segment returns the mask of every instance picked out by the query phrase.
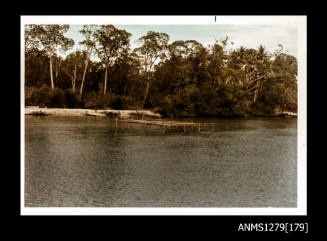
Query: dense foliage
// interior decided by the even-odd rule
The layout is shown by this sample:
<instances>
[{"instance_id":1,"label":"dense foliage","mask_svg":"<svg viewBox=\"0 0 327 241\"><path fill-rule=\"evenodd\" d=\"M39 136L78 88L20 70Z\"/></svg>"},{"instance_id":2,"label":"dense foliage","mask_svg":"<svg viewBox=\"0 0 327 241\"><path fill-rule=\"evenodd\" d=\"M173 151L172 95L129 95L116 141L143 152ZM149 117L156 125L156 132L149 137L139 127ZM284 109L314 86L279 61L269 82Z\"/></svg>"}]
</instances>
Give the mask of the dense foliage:
<instances>
[{"instance_id":1,"label":"dense foliage","mask_svg":"<svg viewBox=\"0 0 327 241\"><path fill-rule=\"evenodd\" d=\"M25 32L25 104L52 107L83 108L98 108L133 109L145 108L156 110L165 116L174 117L241 117L251 115L270 115L277 111L297 111L297 62L296 57L286 54L281 45L274 53L268 53L262 45L257 49L249 49L242 47L238 49L227 51L228 38L222 41L216 41L213 45L206 47L194 40L169 42L168 34L150 31L144 36L139 39L140 47L133 50L129 47L129 39L131 35L124 30L118 30L113 25L99 26L84 26L81 32L86 38L80 45L85 47L62 58L53 51L49 54L49 47L42 47L39 40L52 35L46 34L47 28L40 28L40 25L28 25ZM72 41L61 36L60 44L71 47ZM70 27L65 25L65 31Z\"/></svg>"}]
</instances>

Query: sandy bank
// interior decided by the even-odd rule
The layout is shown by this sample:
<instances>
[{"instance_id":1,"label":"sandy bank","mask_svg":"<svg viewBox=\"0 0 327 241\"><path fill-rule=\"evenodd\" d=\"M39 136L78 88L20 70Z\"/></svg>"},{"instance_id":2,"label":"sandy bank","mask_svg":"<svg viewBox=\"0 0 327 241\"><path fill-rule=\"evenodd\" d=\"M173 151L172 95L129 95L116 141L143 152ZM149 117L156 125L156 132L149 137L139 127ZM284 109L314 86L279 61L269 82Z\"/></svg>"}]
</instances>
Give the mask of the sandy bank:
<instances>
[{"instance_id":1,"label":"sandy bank","mask_svg":"<svg viewBox=\"0 0 327 241\"><path fill-rule=\"evenodd\" d=\"M114 115L118 115L123 118L127 118L136 115L142 116L142 115L150 117L154 117L161 118L160 114L154 112L149 110L116 110L108 109L104 110L84 109L79 109L57 108L41 108L34 106L28 106L26 107L25 108L25 115L33 115L37 113L43 114L45 115L66 116L88 116L86 115L95 116L101 116Z\"/></svg>"}]
</instances>

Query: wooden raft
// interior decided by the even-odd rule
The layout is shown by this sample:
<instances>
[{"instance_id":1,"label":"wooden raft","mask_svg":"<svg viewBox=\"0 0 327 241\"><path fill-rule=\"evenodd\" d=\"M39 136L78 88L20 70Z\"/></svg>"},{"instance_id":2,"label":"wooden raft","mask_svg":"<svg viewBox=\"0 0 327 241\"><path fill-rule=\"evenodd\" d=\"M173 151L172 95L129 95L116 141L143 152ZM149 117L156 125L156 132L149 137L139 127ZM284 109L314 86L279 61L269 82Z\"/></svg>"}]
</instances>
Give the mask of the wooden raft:
<instances>
[{"instance_id":1,"label":"wooden raft","mask_svg":"<svg viewBox=\"0 0 327 241\"><path fill-rule=\"evenodd\" d=\"M133 123L137 123L147 125L156 125L169 127L188 126L211 126L214 124L212 123L203 123L185 122L170 121L156 120L141 120L125 119L121 119L118 121L122 122Z\"/></svg>"}]
</instances>

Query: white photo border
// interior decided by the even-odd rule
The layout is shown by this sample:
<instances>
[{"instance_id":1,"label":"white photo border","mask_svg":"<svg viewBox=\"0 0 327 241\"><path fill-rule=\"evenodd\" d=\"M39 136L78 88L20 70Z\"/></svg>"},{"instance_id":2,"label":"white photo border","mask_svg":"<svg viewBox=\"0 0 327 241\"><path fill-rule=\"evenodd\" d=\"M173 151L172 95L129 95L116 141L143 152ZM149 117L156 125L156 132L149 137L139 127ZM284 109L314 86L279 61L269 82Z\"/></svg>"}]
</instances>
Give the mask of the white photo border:
<instances>
[{"instance_id":1,"label":"white photo border","mask_svg":"<svg viewBox=\"0 0 327 241\"><path fill-rule=\"evenodd\" d=\"M20 16L21 40L21 115L20 123L21 125L21 163L20 167L21 183L21 215L211 215L232 216L236 215L249 216L262 216L307 215L307 16L303 15L295 16L207 16L138 16L132 15L128 16L84 16L80 15L72 16L43 16L45 15L33 16ZM25 178L24 174L25 166L25 130L24 75L25 71L24 66L24 24L95 24L140 25L212 25L258 25L282 25L295 26L297 29L297 47L298 69L298 93L297 146L297 208L276 208L272 207L266 208L214 208L210 207L206 208L131 208L127 207L119 208L81 208L77 207L71 208L62 207L50 208L37 208L24 206L24 183Z\"/></svg>"}]
</instances>

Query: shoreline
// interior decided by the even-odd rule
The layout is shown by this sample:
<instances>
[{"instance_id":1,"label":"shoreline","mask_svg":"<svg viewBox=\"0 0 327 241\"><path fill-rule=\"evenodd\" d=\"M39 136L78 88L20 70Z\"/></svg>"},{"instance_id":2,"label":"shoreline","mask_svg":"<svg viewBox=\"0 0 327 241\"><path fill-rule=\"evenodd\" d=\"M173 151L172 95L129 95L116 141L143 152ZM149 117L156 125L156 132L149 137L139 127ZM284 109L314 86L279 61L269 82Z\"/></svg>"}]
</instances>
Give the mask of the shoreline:
<instances>
[{"instance_id":1,"label":"shoreline","mask_svg":"<svg viewBox=\"0 0 327 241\"><path fill-rule=\"evenodd\" d=\"M161 118L161 115L152 111L148 110L120 110L106 109L102 110L92 109L81 109L59 108L42 108L34 106L26 106L25 109L25 115L43 115L64 116L68 117L73 116L118 116L123 118L127 118L132 116L149 117Z\"/></svg>"},{"instance_id":2,"label":"shoreline","mask_svg":"<svg viewBox=\"0 0 327 241\"><path fill-rule=\"evenodd\" d=\"M47 115L56 116L62 116L66 117L79 116L89 116L110 117L110 116L114 117L118 116L121 118L141 117L140 118L146 117L155 118L162 119L160 118L167 119L194 119L192 118L163 118L160 114L150 110L125 110L103 109L98 110L96 109L82 109L60 108L45 108L47 107L42 108L35 106L25 106L25 115L42 116L49 116ZM297 118L297 113L289 112L279 112L275 115L267 116L253 116L243 117L235 118L237 117L229 118L213 118L216 119L239 119L276 118ZM198 118L206 118L204 117L195 117Z\"/></svg>"}]
</instances>

